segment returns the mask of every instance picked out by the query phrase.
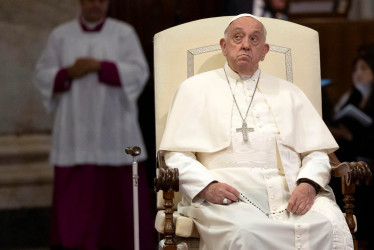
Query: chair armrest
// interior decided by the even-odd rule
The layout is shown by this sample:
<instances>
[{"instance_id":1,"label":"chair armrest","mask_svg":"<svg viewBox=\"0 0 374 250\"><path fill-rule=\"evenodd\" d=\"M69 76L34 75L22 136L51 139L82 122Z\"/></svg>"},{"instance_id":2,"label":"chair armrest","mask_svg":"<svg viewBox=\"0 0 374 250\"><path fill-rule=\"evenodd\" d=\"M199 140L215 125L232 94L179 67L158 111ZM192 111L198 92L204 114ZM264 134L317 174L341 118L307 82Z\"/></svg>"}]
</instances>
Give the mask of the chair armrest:
<instances>
[{"instance_id":1,"label":"chair armrest","mask_svg":"<svg viewBox=\"0 0 374 250\"><path fill-rule=\"evenodd\" d=\"M355 186L363 184L370 185L372 178L372 174L370 169L367 163L361 161L357 162L340 162L336 156L337 155L333 154L329 154L330 163L332 168L331 175L335 177L341 178L342 189L342 193L344 196L343 200L345 204L344 206L345 218L353 238L354 242L355 249L358 249L357 241L354 234L357 227L357 223L354 217L354 211L353 213L354 205L353 206L354 200Z\"/></svg>"},{"instance_id":2,"label":"chair armrest","mask_svg":"<svg viewBox=\"0 0 374 250\"><path fill-rule=\"evenodd\" d=\"M173 205L174 192L179 191L179 174L178 169L174 168L170 168L166 165L164 157L165 151L158 151L157 154L157 160L156 158L158 172L157 176L154 180L154 189L156 193L162 189L163 193L165 212L165 219L164 232L165 240L163 250L177 250L176 242L174 239L175 232L175 228L173 216Z\"/></svg>"},{"instance_id":3,"label":"chair armrest","mask_svg":"<svg viewBox=\"0 0 374 250\"><path fill-rule=\"evenodd\" d=\"M372 174L368 164L362 161L354 162L340 162L337 158L335 154L329 154L330 163L332 167L332 177L340 177L344 179L345 185L349 186L353 184L359 185L363 184L370 185L372 180Z\"/></svg>"},{"instance_id":4,"label":"chair armrest","mask_svg":"<svg viewBox=\"0 0 374 250\"><path fill-rule=\"evenodd\" d=\"M164 157L165 151L158 151L157 154L157 160L156 158L158 172L157 176L154 180L154 188L156 192L157 192L161 190L165 192L165 193L171 191L179 191L179 174L178 169L174 168L170 168L166 165Z\"/></svg>"}]
</instances>

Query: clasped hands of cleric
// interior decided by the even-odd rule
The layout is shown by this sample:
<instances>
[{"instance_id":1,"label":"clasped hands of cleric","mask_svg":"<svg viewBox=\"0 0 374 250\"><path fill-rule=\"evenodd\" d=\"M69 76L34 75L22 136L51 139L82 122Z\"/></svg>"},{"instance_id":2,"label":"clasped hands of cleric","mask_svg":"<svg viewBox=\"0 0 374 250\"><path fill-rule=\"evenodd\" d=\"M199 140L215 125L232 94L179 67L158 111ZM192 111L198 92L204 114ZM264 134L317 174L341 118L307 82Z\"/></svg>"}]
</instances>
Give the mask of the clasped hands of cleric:
<instances>
[{"instance_id":1,"label":"clasped hands of cleric","mask_svg":"<svg viewBox=\"0 0 374 250\"><path fill-rule=\"evenodd\" d=\"M92 58L88 58L84 57L86 58L79 58L75 61L73 65L69 67L67 73L70 79L73 79L80 78L91 72L96 72L100 71L101 67L101 63L99 61Z\"/></svg>"}]
</instances>

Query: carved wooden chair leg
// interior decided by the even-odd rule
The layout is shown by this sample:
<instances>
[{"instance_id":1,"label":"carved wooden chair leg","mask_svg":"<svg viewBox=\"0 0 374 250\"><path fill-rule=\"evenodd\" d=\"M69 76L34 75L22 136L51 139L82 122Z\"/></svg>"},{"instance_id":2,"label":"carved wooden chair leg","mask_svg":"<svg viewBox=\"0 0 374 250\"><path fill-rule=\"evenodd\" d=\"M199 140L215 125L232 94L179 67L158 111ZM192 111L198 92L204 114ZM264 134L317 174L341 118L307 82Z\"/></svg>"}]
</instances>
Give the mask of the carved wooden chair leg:
<instances>
[{"instance_id":1,"label":"carved wooden chair leg","mask_svg":"<svg viewBox=\"0 0 374 250\"><path fill-rule=\"evenodd\" d=\"M154 181L154 188L156 192L162 190L163 194L165 213L164 238L165 238L163 250L177 250L177 245L174 239L175 231L175 226L173 220L173 210L174 202L173 204L174 195L174 191L177 192L179 191L179 173L177 169L168 168L165 163L163 151L157 151L157 161L158 175Z\"/></svg>"},{"instance_id":2,"label":"carved wooden chair leg","mask_svg":"<svg viewBox=\"0 0 374 250\"><path fill-rule=\"evenodd\" d=\"M342 185L342 192L344 196L343 200L345 204L344 207L346 216L345 217L348 227L352 235L355 250L358 249L358 243L355 236L354 231L356 227L356 222L354 219L354 207L353 203L354 203L355 184L347 185L346 184L344 179L343 177L341 181Z\"/></svg>"},{"instance_id":3,"label":"carved wooden chair leg","mask_svg":"<svg viewBox=\"0 0 374 250\"><path fill-rule=\"evenodd\" d=\"M175 230L175 226L173 222L173 205L174 191L170 190L171 191L165 192L163 193L165 212L165 217L164 234L165 240L163 250L177 250L176 242L175 242L174 238Z\"/></svg>"}]
</instances>

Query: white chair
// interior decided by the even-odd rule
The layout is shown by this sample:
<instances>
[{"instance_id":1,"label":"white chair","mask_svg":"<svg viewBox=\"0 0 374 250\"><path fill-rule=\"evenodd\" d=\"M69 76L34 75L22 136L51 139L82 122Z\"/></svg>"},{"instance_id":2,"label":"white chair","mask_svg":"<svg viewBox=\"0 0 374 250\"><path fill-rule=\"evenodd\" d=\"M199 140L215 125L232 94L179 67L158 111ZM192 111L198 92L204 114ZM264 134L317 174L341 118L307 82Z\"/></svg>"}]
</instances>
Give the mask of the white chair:
<instances>
[{"instance_id":1,"label":"white chair","mask_svg":"<svg viewBox=\"0 0 374 250\"><path fill-rule=\"evenodd\" d=\"M189 77L199 73L223 67L225 60L218 42L223 36L224 30L232 17L216 17L189 22L157 33L154 37L155 96L156 134L156 146L158 150L163 133L168 112L176 91L180 83ZM312 29L290 22L267 18L261 18L267 30L267 41L270 45L270 50L265 59L260 65L262 70L294 83L301 88L320 114L322 113L319 42L318 33ZM181 198L178 192L178 171L166 167L163 161L162 152L158 152L158 176L155 180L155 188L158 192L158 212L155 226L159 233L165 237L165 241L160 246L164 249L177 249L175 244L179 242L178 249L198 249L199 235L191 219L178 214L175 210L175 206ZM360 170L370 173L365 163L340 164L333 154L330 159L334 159L334 166L340 165L338 169L334 169L332 174L341 177L345 186L343 191L347 198L346 220L353 234L356 225L353 218L353 206L350 199L354 190L354 183L362 177L355 174Z\"/></svg>"}]
</instances>

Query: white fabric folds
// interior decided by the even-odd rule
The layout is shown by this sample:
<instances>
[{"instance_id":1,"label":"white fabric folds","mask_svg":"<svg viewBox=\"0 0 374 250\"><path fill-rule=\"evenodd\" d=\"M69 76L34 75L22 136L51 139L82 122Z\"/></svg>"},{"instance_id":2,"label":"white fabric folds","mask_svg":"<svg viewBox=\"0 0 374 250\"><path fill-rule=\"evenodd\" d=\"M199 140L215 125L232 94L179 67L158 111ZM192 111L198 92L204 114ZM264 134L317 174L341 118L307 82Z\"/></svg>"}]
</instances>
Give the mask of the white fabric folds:
<instances>
[{"instance_id":1,"label":"white fabric folds","mask_svg":"<svg viewBox=\"0 0 374 250\"><path fill-rule=\"evenodd\" d=\"M160 146L160 150L202 152L214 152L228 147L231 139L230 135L233 99L223 68L197 75L186 80L180 86L169 114L166 126ZM280 136L284 145L290 147L298 153L302 153L317 150L323 150L328 153L334 152L338 146L326 125L304 93L294 84L262 72L258 87L263 94L272 111L277 126L280 132ZM241 79L226 63L225 68L230 81Z\"/></svg>"}]
</instances>

